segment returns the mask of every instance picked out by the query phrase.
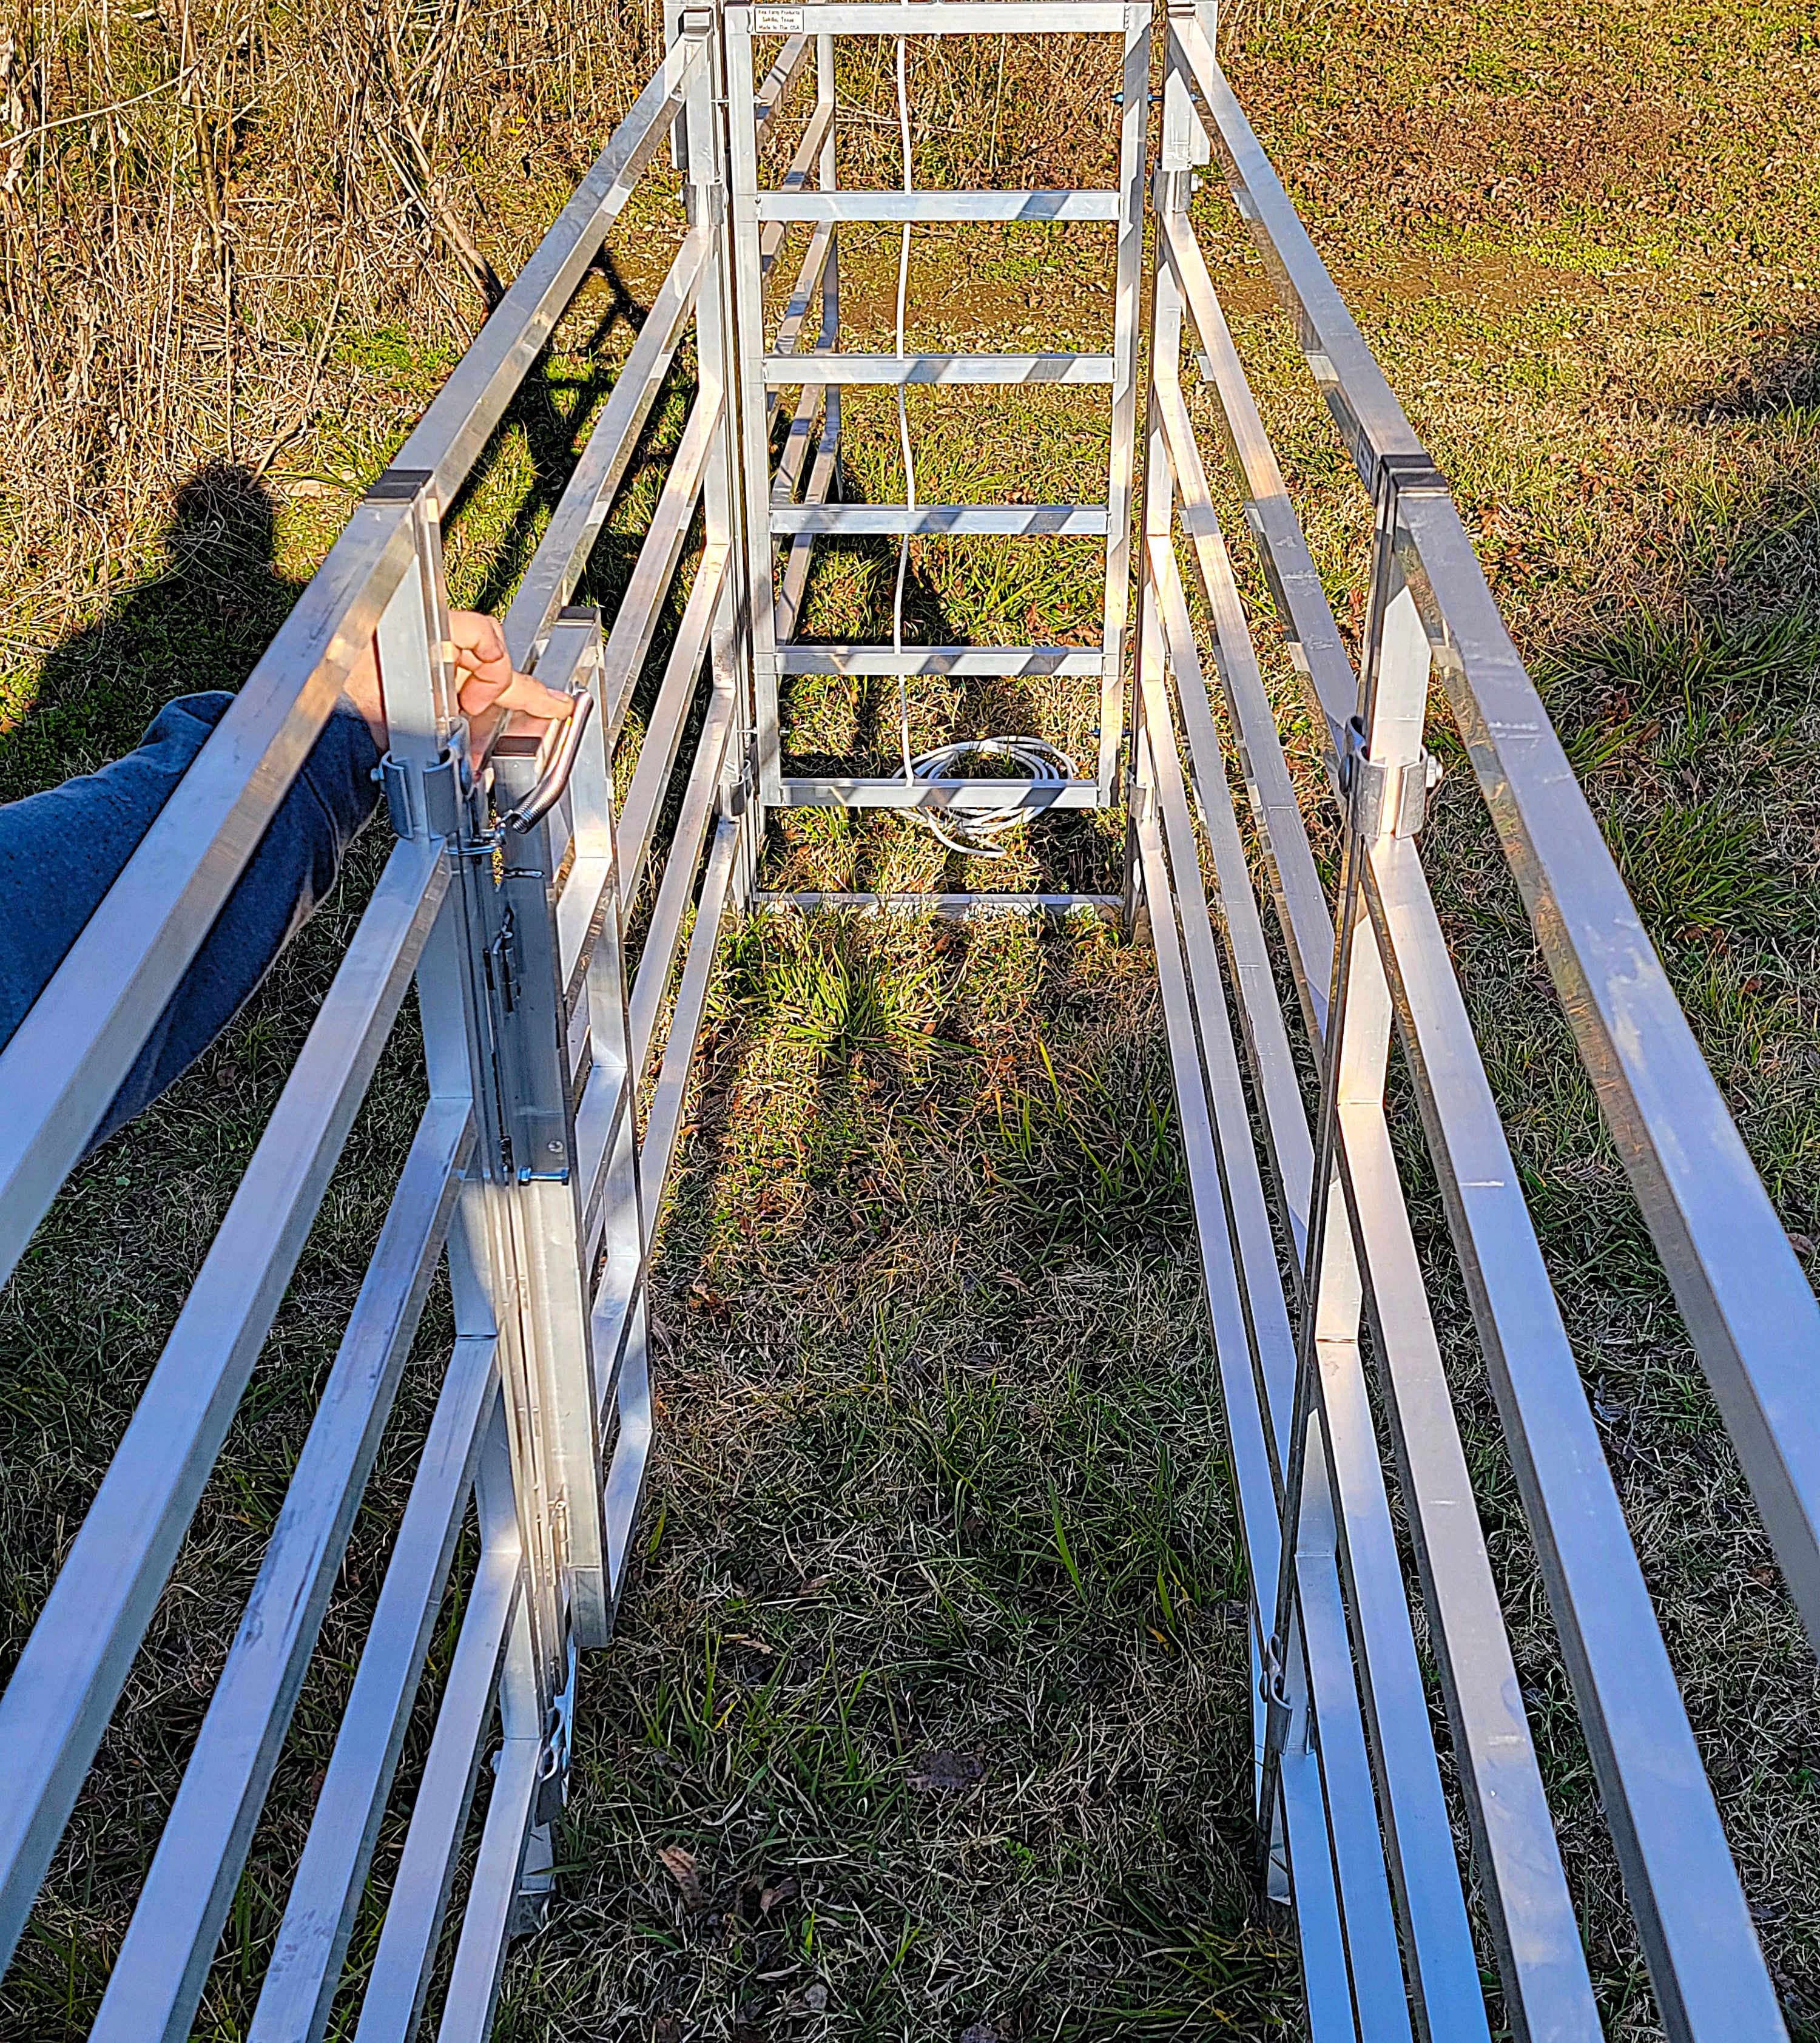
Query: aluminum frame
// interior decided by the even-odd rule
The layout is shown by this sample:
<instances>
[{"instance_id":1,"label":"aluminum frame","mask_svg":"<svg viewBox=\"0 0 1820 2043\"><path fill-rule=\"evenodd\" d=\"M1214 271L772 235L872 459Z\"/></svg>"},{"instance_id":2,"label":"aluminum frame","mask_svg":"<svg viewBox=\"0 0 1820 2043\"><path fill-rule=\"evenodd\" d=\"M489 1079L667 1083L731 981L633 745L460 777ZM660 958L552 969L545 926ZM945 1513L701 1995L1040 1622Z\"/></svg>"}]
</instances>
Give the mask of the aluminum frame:
<instances>
[{"instance_id":1,"label":"aluminum frame","mask_svg":"<svg viewBox=\"0 0 1820 2043\"><path fill-rule=\"evenodd\" d=\"M1483 1969L1495 1966L1511 2033L1571 2043L1601 2033L1384 1110L1393 1033L1410 1073L1520 1493L1665 2030L1680 2043L1782 2037L1772 1985L1600 1446L1438 921L1419 849L1438 677L1547 957L1609 1124L1811 1636L1820 1632L1820 1439L1805 1379L1820 1358L1820 1315L1497 615L1443 481L1412 433L1220 73L1211 4L1171 0L1164 24L1160 163L1144 191L1152 14L1104 0L843 0L837 5L666 10L669 48L655 75L270 647L0 1062L0 1277L10 1271L246 863L363 646L377 643L391 723L387 799L399 839L162 1357L0 1702L0 1957L10 1954L190 1524L368 1083L413 980L430 1094L238 1633L150 1867L92 2033L116 2039L188 2036L347 1542L439 1264L446 1263L456 1337L370 1629L248 2034L274 2043L325 2033L419 1690L430 1634L470 1513L480 1535L452 1662L358 2015L359 2040L409 2039L433 2013L446 2039L489 2033L509 1939L542 1919L581 1654L610 1639L654 1432L649 1271L719 939L744 912L930 915L1088 914L1152 945L1251 1589L1259 1887L1291 1906L1312 2037L1321 2043L1489 2038ZM688 228L505 620L515 661L587 693L558 799L537 800L550 760L510 730L470 761L450 670L440 519L666 136ZM1122 38L1120 185L1089 194L862 194L834 186L835 36L1090 32ZM839 228L846 219L1086 217L1118 224L1112 353L843 354ZM795 636L816 537L938 529L1091 531L1109 546L1099 648L817 646ZM841 390L849 383L1091 383L1108 388L1113 455L1098 506L844 506L837 500ZM795 674L1042 674L1092 680L1102 692L1092 778L1025 782L785 776L780 680ZM1001 807L1124 801L1128 849L1119 895L780 894L757 884L772 807ZM1354 670L1195 239L1188 208L1196 167L1217 160L1370 494L1375 531L1362 657ZM1264 572L1275 620L1327 738L1345 853L1336 897L1321 885L1182 381L1184 357L1198 366ZM647 420L692 332L695 389L680 443L623 598L611 620L569 607ZM429 2005L435 1960L481 1764L496 1777L439 2010ZM757 146L778 113L812 82L806 125L775 190L761 191ZM680 622L633 744L659 617L700 534ZM761 316L788 223L807 223L807 247L775 329ZM1430 1717L1420 1636L1440 1678L1446 1761ZM787 38L763 80L754 80L754 35ZM1294 1034L1320 1081L1312 1117L1303 1099ZM1149 355L1138 506L1138 351ZM626 932L649 896L635 970Z\"/></svg>"},{"instance_id":2,"label":"aluminum frame","mask_svg":"<svg viewBox=\"0 0 1820 2043\"><path fill-rule=\"evenodd\" d=\"M760 799L769 807L941 807L987 804L983 783L911 783L901 777L784 773L780 682L821 650L794 637L814 539L928 533L1102 538L1107 545L1102 639L1098 654L1102 694L1094 774L1059 784L994 782L993 807L1108 807L1116 801L1124 719L1126 619L1131 574L1130 512L1133 489L1151 10L1148 0L1111 6L1099 0L945 0L942 7L868 4L726 7L736 305L748 534L747 578L755 592L772 587L776 544L791 542L781 599L753 604ZM843 35L1045 34L1082 33L1118 36L1121 112L1118 184L1105 190L857 191L835 190L832 86L833 38ZM796 351L794 299L776 345L767 345L763 290L765 267L788 222L829 228L835 267L841 222L1096 220L1115 225L1113 344L1109 354L868 355L839 352L838 288L826 295L823 328L814 350ZM1069 505L848 505L830 500L838 450L838 391L844 385L1103 383L1109 390L1109 454L1104 501ZM809 190L802 156L776 190L761 184L752 48L754 36L780 33L812 36L824 55L828 83L818 89L816 184ZM827 424L808 492L796 501L801 467L787 449L774 475L764 423L784 390L800 390L798 423L807 435L820 387ZM891 673L928 671L901 662L935 649L870 646L849 651L892 660Z\"/></svg>"},{"instance_id":3,"label":"aluminum frame","mask_svg":"<svg viewBox=\"0 0 1820 2043\"><path fill-rule=\"evenodd\" d=\"M1675 2038L1780 2037L1785 2030L1505 1143L1422 868L1418 838L1432 767L1422 743L1432 673L1449 699L1611 1126L1810 1630L1808 1504L1816 1432L1785 1397L1788 1370L1815 1355L1814 1301L1701 1064L1558 743L1497 619L1446 486L1410 431L1226 84L1213 56L1210 9L1172 4L1167 23L1128 907L1156 944L1185 1133L1205 1129L1219 1182L1240 1208L1268 1180L1291 1247L1296 1341L1286 1386L1275 1259L1243 1256L1240 1214L1201 1213L1217 1343L1235 1266L1245 1309L1223 1352L1263 1706L1258 1724L1260 1874L1293 1899L1316 2038L1486 2033L1486 2015L1420 1688L1411 1690L1411 1605L1419 1600L1439 1677L1505 2020L1525 2037L1591 2038L1603 2033L1471 1489L1385 1117L1386 1060L1393 1029L1415 1080L1431 1152L1657 2005ZM1377 537L1356 673L1336 627L1194 236L1188 205L1196 163L1219 160L1370 496ZM1181 384L1184 355L1199 364L1240 492L1277 621L1327 736L1346 845L1336 903L1321 887ZM1229 788L1235 771L1297 994L1280 1002ZM1406 1583L1384 1512L1366 1363L1408 1520L1416 1572ZM1311 1127L1288 1027L1298 1024L1322 1080ZM1240 1454L1247 1429L1284 1431L1268 1481ZM1739 1270L1766 1270L1762 1315L1736 1310ZM1240 1022L1249 1086L1235 1097L1228 1002ZM1362 1730L1374 1792L1362 1800L1349 1781ZM1209 664L1177 559L1185 558L1210 641ZM1703 1182L1738 1189L1722 1228ZM1223 748L1209 703L1213 687L1232 737Z\"/></svg>"},{"instance_id":4,"label":"aluminum frame","mask_svg":"<svg viewBox=\"0 0 1820 2043\"><path fill-rule=\"evenodd\" d=\"M400 452L369 494L209 744L0 1060L0 1271L9 1271L155 1020L325 720L354 659L374 642L385 691L392 749L383 775L397 843L121 1448L0 1700L0 1956L10 1955L236 1409L394 1018L415 979L431 1094L227 1664L107 1984L97 2036L187 2037L425 1299L438 1263L446 1261L457 1332L441 1393L250 2032L260 2039L322 2036L370 1865L464 1516L481 1532L459 1642L361 2004L358 2033L413 2034L424 2018L432 1964L479 1768L496 1743L494 1785L440 2021L445 2035L486 2033L508 1938L537 1920L550 1885L548 1826L565 1794L577 1651L607 1642L653 1430L646 1341L651 1232L661 1205L678 1117L666 1104L687 1069L723 917L743 900L753 849L730 726L750 724L738 594L737 474L726 398L731 366L724 228L711 201L725 186L715 109L720 52L711 16L688 23L621 127ZM588 692L573 769L561 799L535 825L506 830L548 761L509 730L472 762L454 694L439 519L584 275L622 205L686 109L686 201L695 224L659 293L505 623L519 666L555 688ZM634 577L604 638L598 617L564 608L584 569L645 421L692 329L698 389L686 431ZM647 748L621 744L624 723L692 522L707 533ZM655 1018L700 873L701 837L715 811L742 861L710 860L683 994L659 1036ZM705 688L712 706L680 834L655 827L692 699ZM662 907L634 972L623 926L642 881L661 866ZM666 1135L642 1111L641 1077L657 1034ZM624 758L635 799L623 869L611 770Z\"/></svg>"}]
</instances>

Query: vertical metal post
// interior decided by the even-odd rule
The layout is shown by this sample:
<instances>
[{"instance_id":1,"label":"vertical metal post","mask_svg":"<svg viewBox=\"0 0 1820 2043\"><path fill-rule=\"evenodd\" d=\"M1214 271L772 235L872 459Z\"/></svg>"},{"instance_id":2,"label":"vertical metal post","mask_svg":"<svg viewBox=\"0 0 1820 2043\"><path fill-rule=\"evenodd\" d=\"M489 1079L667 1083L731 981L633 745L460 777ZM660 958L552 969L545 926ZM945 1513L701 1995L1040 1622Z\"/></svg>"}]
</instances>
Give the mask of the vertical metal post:
<instances>
[{"instance_id":1,"label":"vertical metal post","mask_svg":"<svg viewBox=\"0 0 1820 2043\"><path fill-rule=\"evenodd\" d=\"M502 1159L510 1138L500 1083L500 1054L487 996L486 961L500 928L483 796L469 772L467 732L454 694L437 516L427 476L404 475L381 485L415 493L419 535L419 573L404 582L382 617L376 638L390 734L388 769L403 771L405 819L448 838L458 880L419 966L419 1002L431 1092L472 1097L482 1131L447 1240L457 1337L496 1336L504 1395L495 1425L481 1502L483 1558L510 1550L526 1578L498 1693L507 1750L531 1748L533 1777L545 1772L559 1694L571 1687L566 1612L558 1570L561 1550L537 1406L536 1363L523 1302L534 1286L524 1265L523 1221L509 1209ZM469 1945L479 1934L477 1924L463 1932Z\"/></svg>"},{"instance_id":2,"label":"vertical metal post","mask_svg":"<svg viewBox=\"0 0 1820 2043\"><path fill-rule=\"evenodd\" d=\"M738 367L739 441L743 469L749 633L757 740L757 792L766 807L783 799L772 549L769 512L769 444L762 362L764 344L751 35L736 32L726 38L729 207L731 224L724 258L732 270L734 320Z\"/></svg>"},{"instance_id":3,"label":"vertical metal post","mask_svg":"<svg viewBox=\"0 0 1820 2043\"><path fill-rule=\"evenodd\" d=\"M1132 753L1126 774L1128 817L1123 886L1126 930L1134 942L1149 941L1148 923L1139 884L1140 863L1136 837L1140 801L1147 803L1146 705L1142 675L1152 671L1160 678L1164 656L1148 546L1153 538L1168 542L1173 527L1174 499L1167 446L1154 398L1147 406L1138 596L1140 682L1133 695ZM1189 92L1171 64L1166 68L1163 94L1164 119L1155 195L1159 209L1184 205L1190 136L1195 127ZM1178 366L1183 312L1182 294L1167 264L1153 259L1148 342L1151 385L1162 374L1174 381ZM1172 730L1149 732L1151 744L1174 743ZM1106 648L1109 673L1113 646L1109 581ZM1129 117L1130 71L1128 46L1126 116ZM1122 292L1124 250L1121 232L1120 288ZM1142 247L1141 213L1137 247Z\"/></svg>"},{"instance_id":4,"label":"vertical metal post","mask_svg":"<svg viewBox=\"0 0 1820 2043\"><path fill-rule=\"evenodd\" d=\"M1122 732L1125 685L1124 657L1131 569L1131 531L1136 444L1137 341L1144 236L1144 186L1151 61L1151 12L1148 3L1125 8L1119 179L1121 201L1116 270L1110 460L1108 488L1107 573L1103 633L1103 665L1097 773L1100 803L1110 803Z\"/></svg>"}]
</instances>

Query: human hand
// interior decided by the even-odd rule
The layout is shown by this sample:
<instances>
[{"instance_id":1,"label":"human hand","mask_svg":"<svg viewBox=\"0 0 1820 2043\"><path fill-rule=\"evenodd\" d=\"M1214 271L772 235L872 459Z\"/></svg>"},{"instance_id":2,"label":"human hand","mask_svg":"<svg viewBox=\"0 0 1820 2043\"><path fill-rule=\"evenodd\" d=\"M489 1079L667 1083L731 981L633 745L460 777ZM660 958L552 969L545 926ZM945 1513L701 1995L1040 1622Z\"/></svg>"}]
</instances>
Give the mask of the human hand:
<instances>
[{"instance_id":1,"label":"human hand","mask_svg":"<svg viewBox=\"0 0 1820 2043\"><path fill-rule=\"evenodd\" d=\"M484 757L496 727L505 715L515 710L548 723L568 715L573 700L513 670L501 628L495 619L475 611L454 611L449 615L458 705L469 726L471 752L477 761ZM375 643L368 645L347 677L343 691L366 721L377 749L384 756L390 743Z\"/></svg>"},{"instance_id":2,"label":"human hand","mask_svg":"<svg viewBox=\"0 0 1820 2043\"><path fill-rule=\"evenodd\" d=\"M492 616L473 611L458 611L450 612L450 638L454 646L459 707L469 723L471 749L477 761L484 757L492 734L505 714L515 711L545 722L557 721L570 714L573 700L513 670L500 626Z\"/></svg>"}]
</instances>

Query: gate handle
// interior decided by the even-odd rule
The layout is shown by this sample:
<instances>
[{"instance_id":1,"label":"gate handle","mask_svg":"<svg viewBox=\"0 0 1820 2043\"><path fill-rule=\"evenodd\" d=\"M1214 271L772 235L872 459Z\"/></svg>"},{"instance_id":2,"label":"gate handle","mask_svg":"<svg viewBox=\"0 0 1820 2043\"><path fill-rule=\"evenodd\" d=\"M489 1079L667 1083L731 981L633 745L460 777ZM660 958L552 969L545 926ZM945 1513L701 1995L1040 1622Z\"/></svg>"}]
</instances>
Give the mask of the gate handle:
<instances>
[{"instance_id":1,"label":"gate handle","mask_svg":"<svg viewBox=\"0 0 1820 2043\"><path fill-rule=\"evenodd\" d=\"M585 729L596 707L592 692L584 685L571 696L572 710L560 727L561 734L548 766L526 798L501 818L501 827L520 834L528 832L550 811L565 790L578 758Z\"/></svg>"}]
</instances>

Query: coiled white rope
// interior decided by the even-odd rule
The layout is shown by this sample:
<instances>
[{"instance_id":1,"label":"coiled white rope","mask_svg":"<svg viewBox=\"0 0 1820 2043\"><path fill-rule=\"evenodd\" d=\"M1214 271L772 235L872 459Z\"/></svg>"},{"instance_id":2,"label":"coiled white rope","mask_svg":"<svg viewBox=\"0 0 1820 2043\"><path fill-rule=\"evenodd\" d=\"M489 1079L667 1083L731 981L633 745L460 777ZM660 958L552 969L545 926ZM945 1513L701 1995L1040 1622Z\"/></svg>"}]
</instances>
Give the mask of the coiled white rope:
<instances>
[{"instance_id":1,"label":"coiled white rope","mask_svg":"<svg viewBox=\"0 0 1820 2043\"><path fill-rule=\"evenodd\" d=\"M1010 761L1020 775L1035 783L1056 783L1078 776L1075 761L1045 740L1032 735L998 736L955 742L912 757L906 675L902 669L902 616L910 532L901 533L893 603L893 651L898 661L901 746L906 783L955 777L955 769L971 760L989 758ZM1001 860L1008 849L994 841L1023 820L1028 811L1016 801L996 807L967 810L950 816L948 830L930 809L914 811L939 842L960 856ZM910 122L907 100L906 39L895 41L895 79L902 167L902 190L906 197L913 193ZM902 225L895 300L896 357L906 360L906 310L911 225L907 218ZM915 467L907 420L905 383L895 386L900 444L905 468L907 508L913 512L918 508Z\"/></svg>"}]
</instances>

